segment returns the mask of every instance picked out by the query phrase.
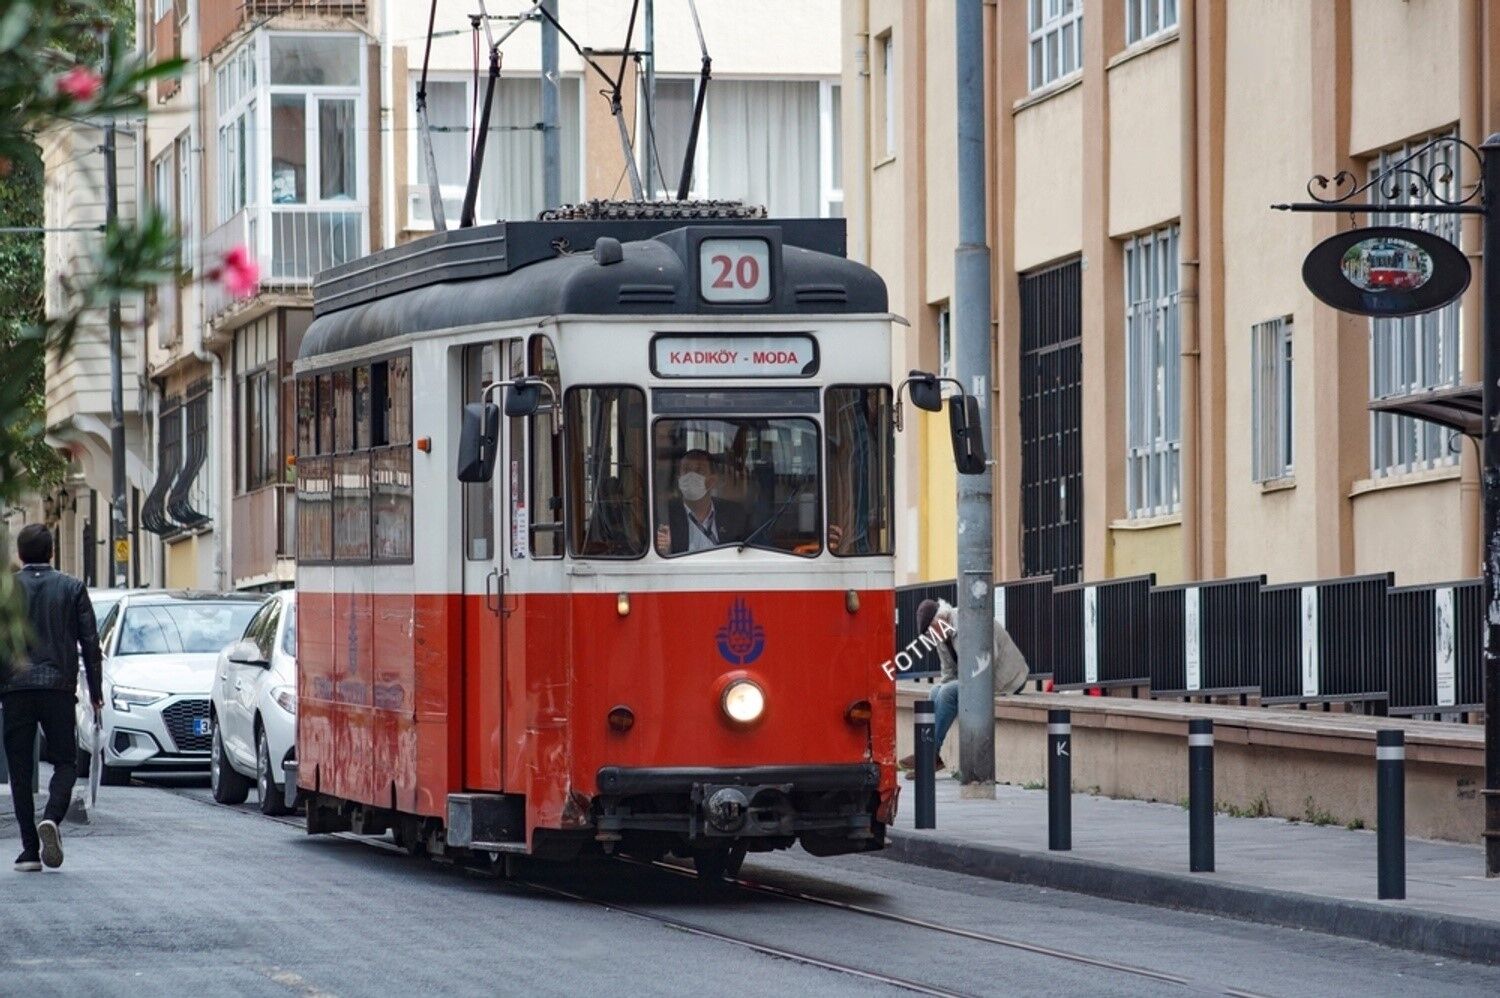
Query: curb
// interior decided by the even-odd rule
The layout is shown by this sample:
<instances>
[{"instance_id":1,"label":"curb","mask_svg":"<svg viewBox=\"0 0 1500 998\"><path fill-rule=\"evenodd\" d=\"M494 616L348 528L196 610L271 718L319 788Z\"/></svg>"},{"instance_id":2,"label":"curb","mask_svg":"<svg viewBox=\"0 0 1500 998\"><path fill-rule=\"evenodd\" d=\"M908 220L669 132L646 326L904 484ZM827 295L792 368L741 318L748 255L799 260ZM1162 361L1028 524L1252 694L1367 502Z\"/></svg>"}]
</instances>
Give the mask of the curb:
<instances>
[{"instance_id":1,"label":"curb","mask_svg":"<svg viewBox=\"0 0 1500 998\"><path fill-rule=\"evenodd\" d=\"M1385 946L1490 965L1500 965L1500 922L1394 907L1401 902L1378 903L1328 898L1230 883L1165 872L1136 869L1099 861L995 846L961 843L900 830L888 830L885 850L872 854L893 861L1008 882L1026 884L1128 902L1185 910L1361 940Z\"/></svg>"}]
</instances>

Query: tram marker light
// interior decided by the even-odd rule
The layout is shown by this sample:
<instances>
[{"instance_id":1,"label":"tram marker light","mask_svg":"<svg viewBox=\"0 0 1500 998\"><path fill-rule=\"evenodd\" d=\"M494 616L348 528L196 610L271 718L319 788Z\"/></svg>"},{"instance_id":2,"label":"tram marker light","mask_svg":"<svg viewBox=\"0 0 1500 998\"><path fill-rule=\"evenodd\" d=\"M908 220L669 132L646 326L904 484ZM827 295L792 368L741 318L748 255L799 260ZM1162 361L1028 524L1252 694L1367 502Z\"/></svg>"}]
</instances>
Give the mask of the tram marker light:
<instances>
[{"instance_id":1,"label":"tram marker light","mask_svg":"<svg viewBox=\"0 0 1500 998\"><path fill-rule=\"evenodd\" d=\"M759 719L763 712L765 704L764 692L756 683L743 679L730 682L724 690L722 701L723 710L730 719L741 724L749 724Z\"/></svg>"},{"instance_id":2,"label":"tram marker light","mask_svg":"<svg viewBox=\"0 0 1500 998\"><path fill-rule=\"evenodd\" d=\"M845 603L847 612L851 614L857 613L860 608L860 601L858 591L854 589L848 589L845 595Z\"/></svg>"},{"instance_id":3,"label":"tram marker light","mask_svg":"<svg viewBox=\"0 0 1500 998\"><path fill-rule=\"evenodd\" d=\"M628 616L631 610L631 601L629 592L620 592L617 596L617 605L616 603L617 614L621 617Z\"/></svg>"},{"instance_id":4,"label":"tram marker light","mask_svg":"<svg viewBox=\"0 0 1500 998\"><path fill-rule=\"evenodd\" d=\"M618 705L609 710L608 719L609 726L616 732L625 733L632 728L635 720L633 712L628 706Z\"/></svg>"},{"instance_id":5,"label":"tram marker light","mask_svg":"<svg viewBox=\"0 0 1500 998\"><path fill-rule=\"evenodd\" d=\"M870 701L861 699L851 703L846 711L846 720L850 723L856 725L867 723L872 719L872 707Z\"/></svg>"}]
</instances>

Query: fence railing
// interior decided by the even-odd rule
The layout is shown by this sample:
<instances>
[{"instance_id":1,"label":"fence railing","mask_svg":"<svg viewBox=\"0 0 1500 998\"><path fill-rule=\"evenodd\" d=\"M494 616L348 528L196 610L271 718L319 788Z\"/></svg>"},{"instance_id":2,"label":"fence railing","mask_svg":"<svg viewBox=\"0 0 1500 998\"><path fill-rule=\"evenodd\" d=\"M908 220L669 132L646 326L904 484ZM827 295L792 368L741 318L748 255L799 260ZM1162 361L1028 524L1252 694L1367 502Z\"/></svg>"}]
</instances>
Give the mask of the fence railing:
<instances>
[{"instance_id":1,"label":"fence railing","mask_svg":"<svg viewBox=\"0 0 1500 998\"><path fill-rule=\"evenodd\" d=\"M235 245L247 246L256 256L261 269L261 288L267 290L308 289L317 273L358 258L363 253L365 214L363 207L311 207L304 205L275 205L271 206L247 206L204 236L203 255L211 268ZM227 311L234 298L217 281L204 282L205 310L211 320Z\"/></svg>"},{"instance_id":2,"label":"fence railing","mask_svg":"<svg viewBox=\"0 0 1500 998\"><path fill-rule=\"evenodd\" d=\"M995 585L995 611L1026 658L1034 681L1050 678L1058 689L1121 687L1163 698L1222 697L1257 698L1261 704L1333 707L1337 703L1370 713L1466 718L1482 711L1482 611L1478 580L1395 588L1389 573L1267 586L1263 576L1157 586L1152 575L1055 587L1050 576L1002 582ZM937 655L916 645L916 606L927 597L954 600L954 582L940 581L897 589L896 646L915 661L907 675L930 676L938 671Z\"/></svg>"}]
</instances>

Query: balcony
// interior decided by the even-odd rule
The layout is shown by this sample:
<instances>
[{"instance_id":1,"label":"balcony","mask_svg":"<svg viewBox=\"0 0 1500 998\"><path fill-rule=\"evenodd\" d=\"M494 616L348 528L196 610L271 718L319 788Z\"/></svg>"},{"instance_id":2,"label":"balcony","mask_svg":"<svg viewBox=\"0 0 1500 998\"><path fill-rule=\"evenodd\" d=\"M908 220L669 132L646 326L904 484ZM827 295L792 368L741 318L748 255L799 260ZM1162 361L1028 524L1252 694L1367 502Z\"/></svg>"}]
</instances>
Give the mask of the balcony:
<instances>
[{"instance_id":1,"label":"balcony","mask_svg":"<svg viewBox=\"0 0 1500 998\"><path fill-rule=\"evenodd\" d=\"M211 54L238 36L239 29L252 27L282 15L299 16L315 23L324 20L367 22L368 3L349 0L228 0L230 1L200 4L201 42L204 54Z\"/></svg>"},{"instance_id":2,"label":"balcony","mask_svg":"<svg viewBox=\"0 0 1500 998\"><path fill-rule=\"evenodd\" d=\"M272 581L287 581L290 577L290 561L295 557L296 517L295 485L278 484L236 496L233 501L232 524L231 571L235 586L262 585Z\"/></svg>"},{"instance_id":3,"label":"balcony","mask_svg":"<svg viewBox=\"0 0 1500 998\"><path fill-rule=\"evenodd\" d=\"M310 292L312 281L318 272L362 256L365 243L365 212L361 206L319 207L299 205L250 206L242 210L204 237L205 269L211 269L234 245L246 245L254 251L261 268L261 292ZM211 321L231 311L235 300L217 282L208 282L204 288L206 317Z\"/></svg>"}]
</instances>

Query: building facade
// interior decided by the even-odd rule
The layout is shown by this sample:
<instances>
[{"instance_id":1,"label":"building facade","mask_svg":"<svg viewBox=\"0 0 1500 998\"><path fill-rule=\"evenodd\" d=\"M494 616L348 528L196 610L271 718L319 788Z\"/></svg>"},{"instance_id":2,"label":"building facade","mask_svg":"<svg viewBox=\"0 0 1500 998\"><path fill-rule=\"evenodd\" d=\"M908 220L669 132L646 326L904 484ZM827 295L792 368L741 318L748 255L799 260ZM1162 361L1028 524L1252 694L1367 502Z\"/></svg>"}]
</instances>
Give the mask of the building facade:
<instances>
[{"instance_id":1,"label":"building facade","mask_svg":"<svg viewBox=\"0 0 1500 998\"><path fill-rule=\"evenodd\" d=\"M429 178L414 111L427 33L428 4L308 0L137 0L137 37L152 56L189 59L185 78L156 85L130 158L142 181L130 194L172 217L182 235L181 276L153 294L126 329L138 393L127 399L140 505L130 520L150 558L140 583L216 589L273 588L291 583L295 567L295 396L290 373L312 314L311 280L319 271L433 231ZM715 62L690 191L695 196L744 199L783 215L834 215L842 213L839 60L837 2L780 0L743 10L705 7L702 31ZM506 41L476 202L477 221L530 218L543 209L540 30L533 19ZM426 89L438 185L449 227L458 223L487 65L472 6L444 0L438 4ZM701 60L696 32L683 9L656 17L654 114L640 98L643 62L632 58L623 76L622 109L635 158L655 157L647 193L677 190ZM564 43L558 73L562 202L630 196L619 130L601 90L606 82ZM610 72L616 72L628 22L631 4L614 0L559 0L562 24ZM103 460L81 461L66 505L97 491L95 522L107 531L109 477L106 391ZM261 287L250 297L232 297L213 277L226 252L243 245L260 264ZM102 324L90 324L69 364L90 364L107 334ZM506 0L488 5L498 35L532 4ZM52 431L60 440L78 424L60 407ZM62 375L48 392L69 391Z\"/></svg>"},{"instance_id":2,"label":"building facade","mask_svg":"<svg viewBox=\"0 0 1500 998\"><path fill-rule=\"evenodd\" d=\"M1347 215L1272 212L1271 203L1304 200L1309 177L1346 170L1362 182L1436 138L1452 136L1476 146L1500 125L1500 15L1480 0L1005 0L986 5L987 225L993 257L995 548L999 578L1051 573L1061 582L1155 573L1159 582L1265 574L1274 582L1392 571L1401 584L1470 577L1479 573L1479 506L1475 448L1445 430L1367 409L1371 400L1478 382L1478 282L1455 304L1417 318L1366 320L1321 306L1301 282L1301 259L1315 243L1352 225ZM891 285L893 308L910 319L904 364L946 366L956 224L957 200L953 5L928 0L843 0L845 191L852 254L873 264ZM954 484L943 424L929 416L926 434L905 452L901 490L911 516L898 555L908 579L954 576ZM1421 198L1400 186L1371 193L1392 207L1379 220L1437 231L1477 262L1478 223L1422 213ZM1408 165L1437 180L1440 193L1459 197L1477 178L1477 161L1451 144Z\"/></svg>"}]
</instances>

